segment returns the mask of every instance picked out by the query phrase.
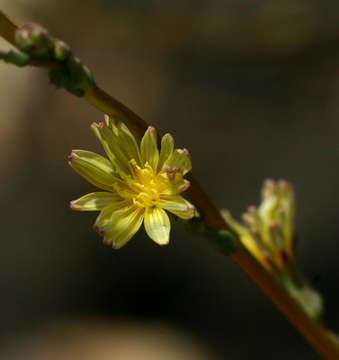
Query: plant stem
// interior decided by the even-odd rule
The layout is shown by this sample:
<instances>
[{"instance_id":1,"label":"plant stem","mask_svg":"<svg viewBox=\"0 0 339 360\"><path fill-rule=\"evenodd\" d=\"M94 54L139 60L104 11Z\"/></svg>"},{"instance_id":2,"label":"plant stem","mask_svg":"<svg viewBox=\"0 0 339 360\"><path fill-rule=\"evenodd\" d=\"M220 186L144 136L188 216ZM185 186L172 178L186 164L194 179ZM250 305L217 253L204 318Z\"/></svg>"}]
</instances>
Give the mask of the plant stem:
<instances>
[{"instance_id":1,"label":"plant stem","mask_svg":"<svg viewBox=\"0 0 339 360\"><path fill-rule=\"evenodd\" d=\"M276 279L264 269L239 241L239 249L231 258L265 294L271 301L289 320L325 359L332 360L339 359L339 349L336 340L329 331L317 322L309 318L304 311L291 297ZM92 87L88 85L85 89L84 99L93 106L104 113L110 115L117 115L126 123L132 132L140 138L148 127L147 123L127 107L96 86ZM190 174L191 187L187 190L188 196L197 208L207 224L218 229L226 229L231 231L224 222L219 211L209 198L196 179ZM0 10L0 35L14 46L16 46L14 38L17 27ZM37 62L32 65L49 69L61 66L60 65L51 63L39 63Z\"/></svg>"}]
</instances>

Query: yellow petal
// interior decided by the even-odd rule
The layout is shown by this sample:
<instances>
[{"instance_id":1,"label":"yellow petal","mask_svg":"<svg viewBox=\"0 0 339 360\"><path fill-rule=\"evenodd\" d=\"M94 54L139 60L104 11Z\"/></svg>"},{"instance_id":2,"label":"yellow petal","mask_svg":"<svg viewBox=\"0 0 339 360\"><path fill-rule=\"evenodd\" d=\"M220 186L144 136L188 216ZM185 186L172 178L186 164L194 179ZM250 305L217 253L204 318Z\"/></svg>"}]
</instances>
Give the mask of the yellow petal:
<instances>
[{"instance_id":1,"label":"yellow petal","mask_svg":"<svg viewBox=\"0 0 339 360\"><path fill-rule=\"evenodd\" d=\"M89 182L98 187L108 191L112 190L112 184L119 180L116 176L115 170L110 161L100 155L89 151L81 150L73 150L69 158L69 165Z\"/></svg>"},{"instance_id":2,"label":"yellow petal","mask_svg":"<svg viewBox=\"0 0 339 360\"><path fill-rule=\"evenodd\" d=\"M176 195L187 190L189 188L190 184L189 180L184 179L182 174L178 172L174 173L165 172L161 172L159 175L162 179L164 185L163 187L162 194L165 195Z\"/></svg>"},{"instance_id":3,"label":"yellow petal","mask_svg":"<svg viewBox=\"0 0 339 360\"><path fill-rule=\"evenodd\" d=\"M113 202L102 210L101 211L95 222L94 226L93 226L95 230L99 231L103 231L111 224L112 216L114 212L126 207L130 205L132 201L125 200L121 200L121 199L114 202Z\"/></svg>"},{"instance_id":4,"label":"yellow petal","mask_svg":"<svg viewBox=\"0 0 339 360\"><path fill-rule=\"evenodd\" d=\"M96 211L101 210L106 207L116 202L121 199L119 195L108 192L95 192L84 195L76 200L70 202L70 206L73 210L88 211Z\"/></svg>"},{"instance_id":5,"label":"yellow petal","mask_svg":"<svg viewBox=\"0 0 339 360\"><path fill-rule=\"evenodd\" d=\"M99 124L95 123L92 124L91 127L93 131L102 144L107 155L117 170L120 176L124 177L129 175L130 171L129 170L128 162L129 160L127 156L122 149L125 147L118 143L118 138L109 127L106 126L104 122L100 122Z\"/></svg>"},{"instance_id":6,"label":"yellow petal","mask_svg":"<svg viewBox=\"0 0 339 360\"><path fill-rule=\"evenodd\" d=\"M151 239L160 245L164 245L168 244L169 240L170 226L170 222L168 216L164 210L160 208L154 207L156 208L150 208L146 210L144 222L146 232Z\"/></svg>"},{"instance_id":7,"label":"yellow petal","mask_svg":"<svg viewBox=\"0 0 339 360\"><path fill-rule=\"evenodd\" d=\"M187 150L185 149L175 149L170 157L165 162L163 168L166 172L179 172L183 174L184 175L191 170L192 166L189 154Z\"/></svg>"},{"instance_id":8,"label":"yellow petal","mask_svg":"<svg viewBox=\"0 0 339 360\"><path fill-rule=\"evenodd\" d=\"M158 165L158 171L159 169L160 171L164 164L172 154L173 153L174 145L174 141L173 137L169 134L165 134L162 138L161 143L161 147L159 160Z\"/></svg>"},{"instance_id":9,"label":"yellow petal","mask_svg":"<svg viewBox=\"0 0 339 360\"><path fill-rule=\"evenodd\" d=\"M113 213L110 226L104 231L104 241L107 243L111 243L114 249L118 249L125 245L132 237L138 230L142 224L143 219L144 209L134 206L128 206L130 207L125 207Z\"/></svg>"},{"instance_id":10,"label":"yellow petal","mask_svg":"<svg viewBox=\"0 0 339 360\"><path fill-rule=\"evenodd\" d=\"M105 121L112 130L116 137L116 141L118 146L122 151L128 160L134 159L138 165L141 165L139 147L134 136L129 130L123 122L116 118L111 117L105 116Z\"/></svg>"},{"instance_id":11,"label":"yellow petal","mask_svg":"<svg viewBox=\"0 0 339 360\"><path fill-rule=\"evenodd\" d=\"M194 216L195 208L194 206L181 196L171 196L166 199L164 199L160 202L160 206L164 209L167 210L182 219L190 219Z\"/></svg>"},{"instance_id":12,"label":"yellow petal","mask_svg":"<svg viewBox=\"0 0 339 360\"><path fill-rule=\"evenodd\" d=\"M149 126L143 137L141 141L141 159L144 165L146 162L155 170L157 170L157 167L159 159L159 151L157 145L157 138L156 131L154 127Z\"/></svg>"},{"instance_id":13,"label":"yellow petal","mask_svg":"<svg viewBox=\"0 0 339 360\"><path fill-rule=\"evenodd\" d=\"M234 220L229 211L223 210L221 214L225 221L239 236L240 240L253 256L269 271L271 271L271 265L267 258L265 257L262 249L257 242L248 229L239 223L235 220Z\"/></svg>"}]
</instances>

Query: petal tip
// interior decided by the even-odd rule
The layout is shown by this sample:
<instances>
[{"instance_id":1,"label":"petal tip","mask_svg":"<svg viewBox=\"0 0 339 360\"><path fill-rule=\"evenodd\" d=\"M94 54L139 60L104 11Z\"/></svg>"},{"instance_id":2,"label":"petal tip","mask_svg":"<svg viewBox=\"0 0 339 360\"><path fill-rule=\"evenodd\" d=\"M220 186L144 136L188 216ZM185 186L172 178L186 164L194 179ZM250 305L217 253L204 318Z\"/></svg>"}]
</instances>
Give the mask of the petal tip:
<instances>
[{"instance_id":1,"label":"petal tip","mask_svg":"<svg viewBox=\"0 0 339 360\"><path fill-rule=\"evenodd\" d=\"M70 154L69 156L68 154L68 163L70 166L73 160L74 160L75 154L73 150L72 151Z\"/></svg>"},{"instance_id":2,"label":"petal tip","mask_svg":"<svg viewBox=\"0 0 339 360\"><path fill-rule=\"evenodd\" d=\"M170 243L169 238L167 241L160 243L156 243L160 246L164 246L169 245L169 241Z\"/></svg>"},{"instance_id":3,"label":"petal tip","mask_svg":"<svg viewBox=\"0 0 339 360\"><path fill-rule=\"evenodd\" d=\"M155 127L151 126L148 126L148 129L146 129L152 132L156 132L156 131Z\"/></svg>"},{"instance_id":4,"label":"petal tip","mask_svg":"<svg viewBox=\"0 0 339 360\"><path fill-rule=\"evenodd\" d=\"M248 211L251 212L255 212L256 208L254 205L250 205L248 208Z\"/></svg>"},{"instance_id":5,"label":"petal tip","mask_svg":"<svg viewBox=\"0 0 339 360\"><path fill-rule=\"evenodd\" d=\"M183 192L187 190L191 185L191 182L190 181L185 179L185 183L184 184L182 192L183 190Z\"/></svg>"},{"instance_id":6,"label":"petal tip","mask_svg":"<svg viewBox=\"0 0 339 360\"><path fill-rule=\"evenodd\" d=\"M167 137L168 138L170 142L174 142L174 138L173 137L170 133L166 133L163 137Z\"/></svg>"},{"instance_id":7,"label":"petal tip","mask_svg":"<svg viewBox=\"0 0 339 360\"><path fill-rule=\"evenodd\" d=\"M114 243L113 241L112 245L111 245L113 250L117 250L121 249L124 245L125 244Z\"/></svg>"},{"instance_id":8,"label":"petal tip","mask_svg":"<svg viewBox=\"0 0 339 360\"><path fill-rule=\"evenodd\" d=\"M190 155L189 151L185 148L183 148L183 151L184 155L188 156L189 158L190 156Z\"/></svg>"}]
</instances>

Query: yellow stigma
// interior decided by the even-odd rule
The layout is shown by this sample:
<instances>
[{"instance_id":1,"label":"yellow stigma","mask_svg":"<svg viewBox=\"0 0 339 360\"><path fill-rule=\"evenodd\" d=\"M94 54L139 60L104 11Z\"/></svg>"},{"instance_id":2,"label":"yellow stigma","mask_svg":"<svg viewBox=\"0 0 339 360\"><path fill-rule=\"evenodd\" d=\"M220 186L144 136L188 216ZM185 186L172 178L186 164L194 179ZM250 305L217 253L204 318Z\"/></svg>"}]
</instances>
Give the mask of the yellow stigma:
<instances>
[{"instance_id":1,"label":"yellow stigma","mask_svg":"<svg viewBox=\"0 0 339 360\"><path fill-rule=\"evenodd\" d=\"M161 150L158 150L156 130L152 127L148 128L141 141L140 149L135 139L124 124L105 116L105 122L91 124L92 129L102 144L108 157L108 159L92 152L80 150L73 150L69 158L69 164L81 175L94 185L106 191L88 194L70 203L72 209L87 211L98 210L100 213L93 227L104 237L104 242L110 244L115 248L120 248L131 238L144 222L146 232L154 241L161 245L167 244L169 240L170 223L166 210L183 219L188 219L194 216L195 208L179 194L188 188L190 182L184 179L184 175L191 170L191 162L187 149L174 149L174 142L172 136L168 134L164 135L161 142Z\"/></svg>"}]
</instances>

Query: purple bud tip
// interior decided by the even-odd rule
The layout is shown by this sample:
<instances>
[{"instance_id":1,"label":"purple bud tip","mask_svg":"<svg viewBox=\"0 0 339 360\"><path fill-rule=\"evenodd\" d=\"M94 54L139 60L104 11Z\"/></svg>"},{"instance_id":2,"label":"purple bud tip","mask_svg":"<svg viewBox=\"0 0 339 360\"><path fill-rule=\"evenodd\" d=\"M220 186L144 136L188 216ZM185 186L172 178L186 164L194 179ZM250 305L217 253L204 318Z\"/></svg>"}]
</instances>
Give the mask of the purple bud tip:
<instances>
[{"instance_id":1,"label":"purple bud tip","mask_svg":"<svg viewBox=\"0 0 339 360\"><path fill-rule=\"evenodd\" d=\"M94 122L91 124L91 128L95 128L99 125L95 122Z\"/></svg>"},{"instance_id":2,"label":"purple bud tip","mask_svg":"<svg viewBox=\"0 0 339 360\"><path fill-rule=\"evenodd\" d=\"M264 183L264 186L274 188L275 186L275 182L271 179L266 179Z\"/></svg>"},{"instance_id":3,"label":"purple bud tip","mask_svg":"<svg viewBox=\"0 0 339 360\"><path fill-rule=\"evenodd\" d=\"M278 182L278 185L281 187L287 187L288 184L286 180L282 179L281 178Z\"/></svg>"},{"instance_id":4,"label":"purple bud tip","mask_svg":"<svg viewBox=\"0 0 339 360\"><path fill-rule=\"evenodd\" d=\"M262 251L262 254L265 260L267 261L271 261L271 255L267 250L263 250L265 251Z\"/></svg>"},{"instance_id":5,"label":"purple bud tip","mask_svg":"<svg viewBox=\"0 0 339 360\"><path fill-rule=\"evenodd\" d=\"M74 201L71 201L69 204L70 208L73 210L74 210L74 206L73 205Z\"/></svg>"},{"instance_id":6,"label":"purple bud tip","mask_svg":"<svg viewBox=\"0 0 339 360\"><path fill-rule=\"evenodd\" d=\"M164 137L168 137L171 142L174 142L174 139L170 133L166 133L164 136Z\"/></svg>"},{"instance_id":7,"label":"purple bud tip","mask_svg":"<svg viewBox=\"0 0 339 360\"><path fill-rule=\"evenodd\" d=\"M100 123L99 121L99 126L102 130L105 126L105 123L101 121Z\"/></svg>"},{"instance_id":8,"label":"purple bud tip","mask_svg":"<svg viewBox=\"0 0 339 360\"><path fill-rule=\"evenodd\" d=\"M258 228L254 226L251 226L250 231L251 229L251 232L255 234L258 233Z\"/></svg>"},{"instance_id":9,"label":"purple bud tip","mask_svg":"<svg viewBox=\"0 0 339 360\"><path fill-rule=\"evenodd\" d=\"M72 151L70 155L68 157L68 164L70 165L72 162L74 158L74 154L75 155L73 151Z\"/></svg>"},{"instance_id":10,"label":"purple bud tip","mask_svg":"<svg viewBox=\"0 0 339 360\"><path fill-rule=\"evenodd\" d=\"M154 132L156 131L155 127L151 126L148 126L148 130Z\"/></svg>"},{"instance_id":11,"label":"purple bud tip","mask_svg":"<svg viewBox=\"0 0 339 360\"><path fill-rule=\"evenodd\" d=\"M248 214L247 213L243 213L241 216L243 221L246 222L248 221Z\"/></svg>"},{"instance_id":12,"label":"purple bud tip","mask_svg":"<svg viewBox=\"0 0 339 360\"><path fill-rule=\"evenodd\" d=\"M255 212L256 208L254 205L250 205L248 208L248 211L251 212Z\"/></svg>"},{"instance_id":13,"label":"purple bud tip","mask_svg":"<svg viewBox=\"0 0 339 360\"><path fill-rule=\"evenodd\" d=\"M269 227L272 229L277 227L278 225L275 221L271 221L269 224Z\"/></svg>"}]
</instances>

